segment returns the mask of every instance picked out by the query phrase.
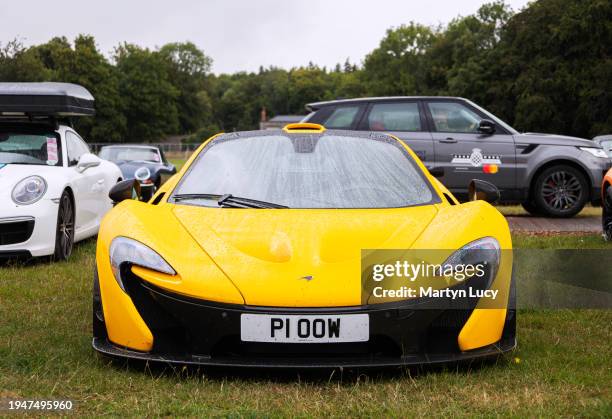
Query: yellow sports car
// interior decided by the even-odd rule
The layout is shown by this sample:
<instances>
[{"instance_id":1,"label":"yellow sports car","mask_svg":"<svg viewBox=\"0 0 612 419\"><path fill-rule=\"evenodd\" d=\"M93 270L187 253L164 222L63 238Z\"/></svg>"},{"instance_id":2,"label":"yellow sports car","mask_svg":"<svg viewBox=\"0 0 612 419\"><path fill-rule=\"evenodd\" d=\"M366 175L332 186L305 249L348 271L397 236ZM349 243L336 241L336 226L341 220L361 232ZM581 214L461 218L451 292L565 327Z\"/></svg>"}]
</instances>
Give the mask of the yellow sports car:
<instances>
[{"instance_id":1,"label":"yellow sports car","mask_svg":"<svg viewBox=\"0 0 612 419\"><path fill-rule=\"evenodd\" d=\"M479 181L470 184L471 202L460 204L435 177L439 169L428 170L404 143L390 134L328 130L317 124L297 123L278 130L218 134L202 144L178 173L168 180L147 203L136 200L138 184L124 180L109 192L116 205L103 219L98 237L93 299L93 348L108 356L177 363L245 367L350 367L403 365L455 361L494 356L514 348L516 342L510 232L503 216L488 203L500 194L489 182ZM433 273L419 282L407 274L431 266Z\"/></svg>"}]
</instances>

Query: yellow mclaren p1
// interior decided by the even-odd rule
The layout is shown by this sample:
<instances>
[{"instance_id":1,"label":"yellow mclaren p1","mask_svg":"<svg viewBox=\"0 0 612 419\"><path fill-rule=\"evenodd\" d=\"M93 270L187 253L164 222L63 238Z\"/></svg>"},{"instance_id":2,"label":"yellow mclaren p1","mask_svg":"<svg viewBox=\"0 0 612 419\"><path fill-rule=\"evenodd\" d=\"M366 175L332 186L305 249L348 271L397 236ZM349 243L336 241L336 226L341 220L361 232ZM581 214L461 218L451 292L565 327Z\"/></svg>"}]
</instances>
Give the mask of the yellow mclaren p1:
<instances>
[{"instance_id":1,"label":"yellow mclaren p1","mask_svg":"<svg viewBox=\"0 0 612 419\"><path fill-rule=\"evenodd\" d=\"M168 180L147 203L135 199L138 185L129 180L117 184L109 194L116 205L103 219L98 237L93 298L93 348L108 356L177 363L244 367L371 367L457 361L496 356L515 347L516 340L510 233L505 218L485 200L493 201L500 193L492 184L478 180L470 185L471 202L460 204L436 178L438 169L428 170L411 150L395 136L380 133L328 130L317 124L298 123L280 130L222 133L204 142L178 173ZM422 283L409 278L407 266L425 271L426 262L438 268ZM480 271L464 269L471 262Z\"/></svg>"}]
</instances>

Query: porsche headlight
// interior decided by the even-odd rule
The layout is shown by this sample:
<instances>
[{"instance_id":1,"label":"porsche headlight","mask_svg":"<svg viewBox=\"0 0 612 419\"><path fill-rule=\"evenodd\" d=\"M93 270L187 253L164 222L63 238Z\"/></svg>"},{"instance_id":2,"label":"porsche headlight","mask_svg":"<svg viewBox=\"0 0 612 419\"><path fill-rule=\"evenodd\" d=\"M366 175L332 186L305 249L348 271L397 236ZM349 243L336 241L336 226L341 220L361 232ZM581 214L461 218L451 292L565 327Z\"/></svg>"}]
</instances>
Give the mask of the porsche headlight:
<instances>
[{"instance_id":1,"label":"porsche headlight","mask_svg":"<svg viewBox=\"0 0 612 419\"><path fill-rule=\"evenodd\" d=\"M16 203L22 205L28 205L36 202L42 198L47 189L47 183L42 177L36 175L25 178L16 184L12 192L12 200Z\"/></svg>"},{"instance_id":2,"label":"porsche headlight","mask_svg":"<svg viewBox=\"0 0 612 419\"><path fill-rule=\"evenodd\" d=\"M595 157L602 158L607 158L609 157L606 152L602 149L593 147L579 147L580 150L587 152Z\"/></svg>"},{"instance_id":3,"label":"porsche headlight","mask_svg":"<svg viewBox=\"0 0 612 419\"><path fill-rule=\"evenodd\" d=\"M157 253L147 246L135 240L124 237L117 237L111 242L110 249L110 260L113 274L122 290L126 290L121 278L121 269L124 264L132 265L136 265L170 275L175 275L176 273L172 267Z\"/></svg>"},{"instance_id":4,"label":"porsche headlight","mask_svg":"<svg viewBox=\"0 0 612 419\"><path fill-rule=\"evenodd\" d=\"M444 267L449 266L453 267L464 266L481 266L486 269L487 279L485 288L489 288L497 273L501 257L501 251L499 243L494 237L485 237L469 243L453 253L442 265Z\"/></svg>"}]
</instances>

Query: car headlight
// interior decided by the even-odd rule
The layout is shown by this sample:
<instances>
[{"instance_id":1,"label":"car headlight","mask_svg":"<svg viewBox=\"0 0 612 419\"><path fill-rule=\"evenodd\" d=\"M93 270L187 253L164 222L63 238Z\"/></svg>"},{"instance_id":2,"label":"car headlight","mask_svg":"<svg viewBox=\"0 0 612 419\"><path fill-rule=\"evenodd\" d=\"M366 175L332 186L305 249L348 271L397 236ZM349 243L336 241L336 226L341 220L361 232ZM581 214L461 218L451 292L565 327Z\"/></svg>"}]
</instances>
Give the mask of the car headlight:
<instances>
[{"instance_id":1,"label":"car headlight","mask_svg":"<svg viewBox=\"0 0 612 419\"><path fill-rule=\"evenodd\" d=\"M25 178L16 184L12 192L12 200L16 203L22 205L28 205L37 202L45 193L47 189L47 183L42 177L36 175Z\"/></svg>"},{"instance_id":2,"label":"car headlight","mask_svg":"<svg viewBox=\"0 0 612 419\"><path fill-rule=\"evenodd\" d=\"M609 157L605 151L603 149L591 147L579 147L580 150L584 151L589 153L595 157L602 158L607 158Z\"/></svg>"},{"instance_id":3,"label":"car headlight","mask_svg":"<svg viewBox=\"0 0 612 419\"><path fill-rule=\"evenodd\" d=\"M469 243L453 253L442 265L444 267L448 266L455 267L461 265L466 266L470 265L475 266L481 264L485 266L487 270L487 276L485 285L485 289L488 289L497 274L501 257L501 249L498 241L492 237L485 237Z\"/></svg>"},{"instance_id":4,"label":"car headlight","mask_svg":"<svg viewBox=\"0 0 612 419\"><path fill-rule=\"evenodd\" d=\"M114 277L123 291L127 291L126 290L121 278L121 272L122 266L126 266L135 265L171 275L177 274L172 267L157 253L147 246L135 240L124 237L117 237L111 242L110 249L110 261Z\"/></svg>"},{"instance_id":5,"label":"car headlight","mask_svg":"<svg viewBox=\"0 0 612 419\"><path fill-rule=\"evenodd\" d=\"M140 167L135 171L134 175L137 180L142 183L146 183L146 181L150 179L151 175L151 174L150 170L146 167Z\"/></svg>"}]
</instances>

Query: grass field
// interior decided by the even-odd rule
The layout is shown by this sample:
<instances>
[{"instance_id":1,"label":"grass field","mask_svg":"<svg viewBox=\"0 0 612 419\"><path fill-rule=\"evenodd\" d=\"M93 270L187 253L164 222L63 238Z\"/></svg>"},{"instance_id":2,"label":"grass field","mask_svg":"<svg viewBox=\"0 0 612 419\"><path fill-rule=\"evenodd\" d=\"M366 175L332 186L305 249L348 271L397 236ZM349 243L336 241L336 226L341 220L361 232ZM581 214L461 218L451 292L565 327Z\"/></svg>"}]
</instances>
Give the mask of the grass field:
<instances>
[{"instance_id":1,"label":"grass field","mask_svg":"<svg viewBox=\"0 0 612 419\"><path fill-rule=\"evenodd\" d=\"M94 261L95 241L91 240L76 246L70 262L52 264L41 260L27 265L13 264L0 268L0 398L72 399L75 403L77 413L91 415L122 415L291 416L418 416L441 415L464 416L610 416L612 412L610 386L612 379L611 323L612 312L591 310L522 311L518 318L519 345L517 350L492 364L414 370L355 373L267 373L151 367L141 364L114 363L94 353L91 347L91 272ZM592 248L605 246L597 235L550 238L515 236L515 246L522 247Z\"/></svg>"},{"instance_id":2,"label":"grass field","mask_svg":"<svg viewBox=\"0 0 612 419\"><path fill-rule=\"evenodd\" d=\"M499 205L495 207L506 216L526 216L530 215L527 211L523 209L521 205ZM575 216L576 218L591 217L595 216L600 217L602 211L601 207L594 207L589 204L584 207L582 211Z\"/></svg>"}]
</instances>

